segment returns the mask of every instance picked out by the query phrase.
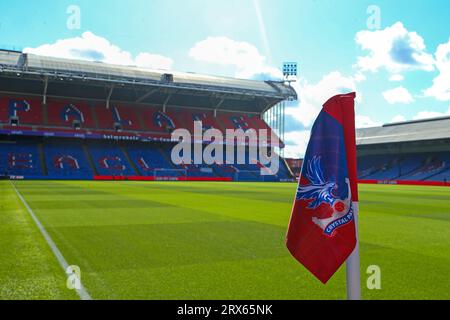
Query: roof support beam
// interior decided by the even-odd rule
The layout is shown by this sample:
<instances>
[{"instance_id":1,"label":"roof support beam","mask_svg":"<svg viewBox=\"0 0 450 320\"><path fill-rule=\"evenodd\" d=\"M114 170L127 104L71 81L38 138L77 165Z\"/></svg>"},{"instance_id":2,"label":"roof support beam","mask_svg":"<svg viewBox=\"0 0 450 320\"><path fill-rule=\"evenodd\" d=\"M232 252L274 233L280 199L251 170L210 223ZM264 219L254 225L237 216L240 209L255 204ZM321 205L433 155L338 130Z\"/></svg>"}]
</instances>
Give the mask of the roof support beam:
<instances>
[{"instance_id":1,"label":"roof support beam","mask_svg":"<svg viewBox=\"0 0 450 320\"><path fill-rule=\"evenodd\" d=\"M42 99L42 103L43 105L47 104L47 96L48 82L48 78L46 75L44 78L44 86Z\"/></svg>"},{"instance_id":2,"label":"roof support beam","mask_svg":"<svg viewBox=\"0 0 450 320\"><path fill-rule=\"evenodd\" d=\"M219 107L220 109L220 107L223 103L224 102L224 98L221 98L221 99L218 104L214 107L214 117L217 117L217 111Z\"/></svg>"},{"instance_id":3,"label":"roof support beam","mask_svg":"<svg viewBox=\"0 0 450 320\"><path fill-rule=\"evenodd\" d=\"M140 103L141 102L150 96L160 90L158 89L160 88L156 88L151 90L150 90L141 96L136 100L136 103Z\"/></svg>"},{"instance_id":4,"label":"roof support beam","mask_svg":"<svg viewBox=\"0 0 450 320\"><path fill-rule=\"evenodd\" d=\"M163 106L163 111L165 114L166 110L166 107L169 101L172 96L172 93L170 93L165 100Z\"/></svg>"},{"instance_id":5,"label":"roof support beam","mask_svg":"<svg viewBox=\"0 0 450 320\"><path fill-rule=\"evenodd\" d=\"M114 85L111 85L109 91L106 101L106 109L109 109L110 105L110 100L114 89Z\"/></svg>"},{"instance_id":6,"label":"roof support beam","mask_svg":"<svg viewBox=\"0 0 450 320\"><path fill-rule=\"evenodd\" d=\"M260 118L263 119L265 113L269 110L275 105L274 103L269 101L268 99L264 97L263 100L265 103L263 111L260 114Z\"/></svg>"}]
</instances>

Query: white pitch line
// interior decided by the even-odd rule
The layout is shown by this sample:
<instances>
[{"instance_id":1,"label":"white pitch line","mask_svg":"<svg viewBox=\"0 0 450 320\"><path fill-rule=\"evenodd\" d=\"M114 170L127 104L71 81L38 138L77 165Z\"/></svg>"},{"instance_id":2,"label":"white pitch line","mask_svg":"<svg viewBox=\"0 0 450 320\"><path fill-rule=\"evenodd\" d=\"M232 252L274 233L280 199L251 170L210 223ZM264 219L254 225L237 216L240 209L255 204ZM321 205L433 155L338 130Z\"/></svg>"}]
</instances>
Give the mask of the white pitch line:
<instances>
[{"instance_id":1,"label":"white pitch line","mask_svg":"<svg viewBox=\"0 0 450 320\"><path fill-rule=\"evenodd\" d=\"M51 249L63 270L64 274L65 273L69 265L64 257L52 239L34 213L20 193L15 186L15 185L11 180L11 184L16 194L19 198L36 224L41 233L44 237L47 243ZM85 288L80 281L80 289L75 289L81 300L93 300Z\"/></svg>"}]
</instances>

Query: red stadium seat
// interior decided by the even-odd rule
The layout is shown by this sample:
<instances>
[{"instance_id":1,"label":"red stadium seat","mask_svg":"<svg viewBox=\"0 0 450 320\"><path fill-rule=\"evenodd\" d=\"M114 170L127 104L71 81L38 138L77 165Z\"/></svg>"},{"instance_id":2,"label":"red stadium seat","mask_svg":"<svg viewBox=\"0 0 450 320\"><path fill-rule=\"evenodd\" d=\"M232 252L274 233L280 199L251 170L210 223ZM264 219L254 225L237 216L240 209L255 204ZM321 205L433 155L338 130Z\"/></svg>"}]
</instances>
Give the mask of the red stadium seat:
<instances>
[{"instance_id":1,"label":"red stadium seat","mask_svg":"<svg viewBox=\"0 0 450 320\"><path fill-rule=\"evenodd\" d=\"M252 128L255 129L252 122L250 122L249 118L246 116L241 114L229 113L221 113L217 115L217 117L218 121L227 129L243 129L244 131Z\"/></svg>"},{"instance_id":2,"label":"red stadium seat","mask_svg":"<svg viewBox=\"0 0 450 320\"><path fill-rule=\"evenodd\" d=\"M164 132L168 133L172 130L181 127L178 122L178 120L172 112L165 113L157 108L145 107L140 109L140 113L143 119L144 124L148 130L156 132Z\"/></svg>"},{"instance_id":3,"label":"red stadium seat","mask_svg":"<svg viewBox=\"0 0 450 320\"><path fill-rule=\"evenodd\" d=\"M227 129L241 129L245 131L249 129L253 129L257 131L258 137L260 140L260 134L259 129L267 129L267 142L277 145L281 142L276 134L275 134L264 120L260 119L260 117L255 115L253 116L248 116L243 114L231 113L222 113L217 116L218 121ZM271 133L273 133L275 138L273 142L271 138Z\"/></svg>"},{"instance_id":4,"label":"red stadium seat","mask_svg":"<svg viewBox=\"0 0 450 320\"><path fill-rule=\"evenodd\" d=\"M168 138L173 130L179 128L187 128L192 134L194 130L194 121L202 121L203 129L216 128L225 134L225 129L241 129L245 130L252 129L266 129L268 133L272 131L265 121L254 115L249 116L244 114L220 112L215 118L212 111L170 107L164 112L159 108L148 106L134 106L112 105L107 109L103 102L91 107L88 102L50 99L46 108L42 108L39 98L26 98L8 97L2 96L0 100L0 120L2 129L15 130L27 130L51 132L84 133L92 133L113 136L125 136L164 140ZM17 117L19 121L18 126L10 126L9 121L11 117ZM77 119L80 125L79 129L74 129L74 123ZM115 130L115 123L119 123L121 131ZM44 118L44 109L48 114ZM46 117L47 121L43 122Z\"/></svg>"},{"instance_id":5,"label":"red stadium seat","mask_svg":"<svg viewBox=\"0 0 450 320\"><path fill-rule=\"evenodd\" d=\"M106 129L114 129L114 123L120 123L122 130L142 130L142 128L138 116L134 107L129 107L112 105L107 109L105 105L95 105L94 109L96 113L99 128Z\"/></svg>"},{"instance_id":6,"label":"red stadium seat","mask_svg":"<svg viewBox=\"0 0 450 320\"><path fill-rule=\"evenodd\" d=\"M47 103L48 124L51 125L58 126L73 127L74 120L79 121L80 127L85 128L94 128L95 126L92 116L91 110L89 106L86 102L62 101L58 101L52 100Z\"/></svg>"},{"instance_id":7,"label":"red stadium seat","mask_svg":"<svg viewBox=\"0 0 450 320\"><path fill-rule=\"evenodd\" d=\"M277 138L275 139L279 139L279 138L272 130L266 122L258 116L252 116L248 118L250 122L256 130L257 129L266 129L269 136L270 137L270 133L274 133L272 134ZM270 138L268 139L270 140Z\"/></svg>"},{"instance_id":8,"label":"red stadium seat","mask_svg":"<svg viewBox=\"0 0 450 320\"><path fill-rule=\"evenodd\" d=\"M17 117L20 124L43 124L43 112L41 106L41 100L38 98L10 97L4 96L0 98L0 121L4 123L8 123L12 117Z\"/></svg>"},{"instance_id":9,"label":"red stadium seat","mask_svg":"<svg viewBox=\"0 0 450 320\"><path fill-rule=\"evenodd\" d=\"M179 122L183 122L183 127L187 129L193 134L194 128L194 121L201 121L204 129L214 128L219 130L223 132L223 128L219 124L211 111L201 110L189 110L183 109L185 110L180 110L176 112L176 117Z\"/></svg>"},{"instance_id":10,"label":"red stadium seat","mask_svg":"<svg viewBox=\"0 0 450 320\"><path fill-rule=\"evenodd\" d=\"M261 116L254 115L253 116L249 116L248 118L250 122L255 129L265 129L269 130L270 128L266 122L259 117Z\"/></svg>"},{"instance_id":11,"label":"red stadium seat","mask_svg":"<svg viewBox=\"0 0 450 320\"><path fill-rule=\"evenodd\" d=\"M0 122L3 123L9 123L8 104L8 98L4 97L0 97Z\"/></svg>"}]
</instances>

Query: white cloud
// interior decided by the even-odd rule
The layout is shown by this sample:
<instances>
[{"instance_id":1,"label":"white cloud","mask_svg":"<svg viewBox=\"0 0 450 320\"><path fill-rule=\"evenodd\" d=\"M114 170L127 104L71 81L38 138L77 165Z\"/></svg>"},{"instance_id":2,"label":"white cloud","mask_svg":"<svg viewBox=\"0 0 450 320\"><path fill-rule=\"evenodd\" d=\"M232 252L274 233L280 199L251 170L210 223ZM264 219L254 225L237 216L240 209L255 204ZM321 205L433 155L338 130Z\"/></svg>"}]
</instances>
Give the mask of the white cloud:
<instances>
[{"instance_id":1,"label":"white cloud","mask_svg":"<svg viewBox=\"0 0 450 320\"><path fill-rule=\"evenodd\" d=\"M286 114L292 117L294 121L299 122L298 126L305 128L299 131L292 131L285 134L285 141L286 143L285 154L298 157L304 155L309 137L310 129L313 123L321 109L323 104L331 97L335 95L349 92L356 91L356 83L364 80L357 74L354 76L343 76L339 71L334 71L322 77L320 81L316 83L311 83L301 77L297 82L291 83L298 94L298 101L293 104L287 106L286 110ZM361 95L357 93L356 101L361 102Z\"/></svg>"},{"instance_id":2,"label":"white cloud","mask_svg":"<svg viewBox=\"0 0 450 320\"><path fill-rule=\"evenodd\" d=\"M63 58L80 59L90 61L99 61L112 64L125 65L132 65L145 68L158 69L171 69L173 64L173 60L165 56L144 52L139 54L134 58L130 53L111 43L105 38L98 36L88 30L78 37L57 40L55 43L42 45L36 48L25 48L24 52L33 54Z\"/></svg>"},{"instance_id":3,"label":"white cloud","mask_svg":"<svg viewBox=\"0 0 450 320\"><path fill-rule=\"evenodd\" d=\"M356 81L354 77L349 77L343 76L339 71L334 71L324 76L318 83L312 84L305 79L300 79L292 84L298 95L299 100L298 105L286 108L286 114L291 115L305 127L310 127L320 111L324 103L331 97L338 94L354 91L356 91ZM357 102L361 101L361 97L357 95Z\"/></svg>"},{"instance_id":4,"label":"white cloud","mask_svg":"<svg viewBox=\"0 0 450 320\"><path fill-rule=\"evenodd\" d=\"M450 116L450 106L446 112L441 112L431 111L425 110L420 112L413 117L413 120L418 120L430 118L441 117L446 116Z\"/></svg>"},{"instance_id":5,"label":"white cloud","mask_svg":"<svg viewBox=\"0 0 450 320\"><path fill-rule=\"evenodd\" d=\"M208 37L207 39L197 42L189 51L189 56L197 61L228 66L232 66L236 68L236 77L242 78L265 79L278 79L282 78L282 72L277 68L267 65L265 56L261 54L255 46L247 42L241 41L236 41L226 37Z\"/></svg>"},{"instance_id":6,"label":"white cloud","mask_svg":"<svg viewBox=\"0 0 450 320\"><path fill-rule=\"evenodd\" d=\"M435 56L436 62L436 66L439 71L439 75L433 80L433 85L424 92L425 96L430 96L435 98L441 101L446 101L450 100L450 38L447 43L439 45L436 51Z\"/></svg>"},{"instance_id":7,"label":"white cloud","mask_svg":"<svg viewBox=\"0 0 450 320\"><path fill-rule=\"evenodd\" d=\"M403 115L397 115L393 117L391 121L393 123L399 122L403 122L407 120L406 119Z\"/></svg>"},{"instance_id":8,"label":"white cloud","mask_svg":"<svg viewBox=\"0 0 450 320\"><path fill-rule=\"evenodd\" d=\"M300 131L293 131L285 133L285 138L284 140L286 144L284 151L285 153L285 157L296 158L304 156L310 136L310 130L302 130Z\"/></svg>"},{"instance_id":9,"label":"white cloud","mask_svg":"<svg viewBox=\"0 0 450 320\"><path fill-rule=\"evenodd\" d=\"M370 117L362 115L356 115L355 118L355 127L358 128L363 128L380 126L382 124L380 123L375 121L370 118Z\"/></svg>"},{"instance_id":10,"label":"white cloud","mask_svg":"<svg viewBox=\"0 0 450 320\"><path fill-rule=\"evenodd\" d=\"M145 53L139 53L134 60L134 62L137 66L145 68L154 69L158 69L169 70L171 69L173 64L173 60L170 58L161 55L148 53L144 52Z\"/></svg>"},{"instance_id":11,"label":"white cloud","mask_svg":"<svg viewBox=\"0 0 450 320\"><path fill-rule=\"evenodd\" d=\"M430 71L434 70L434 60L432 55L427 53L423 38L415 32L411 32L406 29L400 21L382 30L371 31L367 30L359 31L356 35L356 42L360 45L362 49L368 51L368 55L358 57L357 65L361 70L375 72L382 68L392 73L398 73L409 70L421 70Z\"/></svg>"},{"instance_id":12,"label":"white cloud","mask_svg":"<svg viewBox=\"0 0 450 320\"><path fill-rule=\"evenodd\" d=\"M404 80L404 76L399 74L393 74L395 75L391 75L389 78L389 81L393 82L397 82L402 81Z\"/></svg>"},{"instance_id":13,"label":"white cloud","mask_svg":"<svg viewBox=\"0 0 450 320\"><path fill-rule=\"evenodd\" d=\"M382 94L386 101L390 104L394 104L399 103L404 104L408 104L414 101L414 99L410 92L405 88L402 86L401 86L385 91Z\"/></svg>"},{"instance_id":14,"label":"white cloud","mask_svg":"<svg viewBox=\"0 0 450 320\"><path fill-rule=\"evenodd\" d=\"M366 76L361 72L356 72L356 75L355 73L354 78L355 82L361 82L366 80Z\"/></svg>"},{"instance_id":15,"label":"white cloud","mask_svg":"<svg viewBox=\"0 0 450 320\"><path fill-rule=\"evenodd\" d=\"M284 141L286 146L284 150L285 154L285 157L296 158L304 156L310 137L310 130L304 130L292 131L285 133ZM372 120L369 116L357 115L355 117L355 124L356 128L362 128L380 126L381 123Z\"/></svg>"}]
</instances>

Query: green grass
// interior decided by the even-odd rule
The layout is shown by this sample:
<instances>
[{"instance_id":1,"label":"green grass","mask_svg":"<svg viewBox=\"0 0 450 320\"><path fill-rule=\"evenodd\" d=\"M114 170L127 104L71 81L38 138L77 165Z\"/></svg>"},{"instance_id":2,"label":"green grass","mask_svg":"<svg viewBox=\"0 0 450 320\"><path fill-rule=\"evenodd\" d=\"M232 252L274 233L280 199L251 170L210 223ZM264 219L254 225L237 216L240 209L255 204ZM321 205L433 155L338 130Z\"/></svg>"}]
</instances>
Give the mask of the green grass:
<instances>
[{"instance_id":1,"label":"green grass","mask_svg":"<svg viewBox=\"0 0 450 320\"><path fill-rule=\"evenodd\" d=\"M0 181L0 295L0 299L77 299L77 295L72 291L67 290L65 285L66 277L47 244L31 218L24 209L9 182Z\"/></svg>"},{"instance_id":2,"label":"green grass","mask_svg":"<svg viewBox=\"0 0 450 320\"><path fill-rule=\"evenodd\" d=\"M345 299L345 271L342 267L325 287L290 256L283 244L296 184L258 183L131 182L17 181L16 186L42 223L69 263L80 266L83 283L93 299ZM450 188L379 185L360 185L360 223L362 284L364 299L450 299ZM78 297L74 292L65 288L65 275L8 181L0 182L1 191L0 202L0 295L0 299L29 298L70 299ZM381 267L382 290L367 290L366 285L366 270L369 265L377 265Z\"/></svg>"}]
</instances>

